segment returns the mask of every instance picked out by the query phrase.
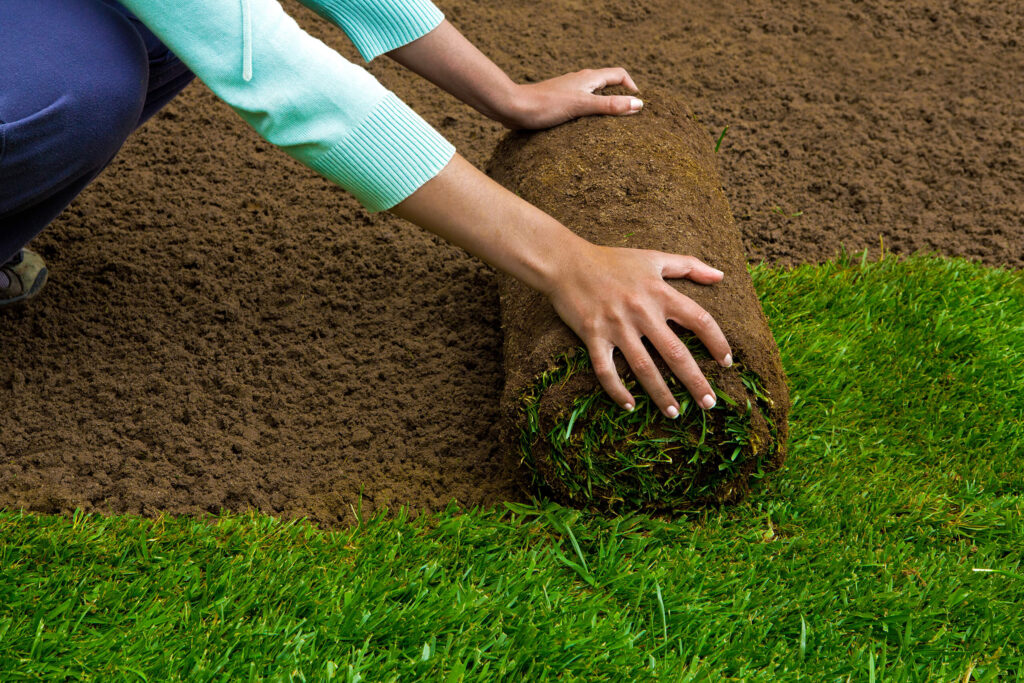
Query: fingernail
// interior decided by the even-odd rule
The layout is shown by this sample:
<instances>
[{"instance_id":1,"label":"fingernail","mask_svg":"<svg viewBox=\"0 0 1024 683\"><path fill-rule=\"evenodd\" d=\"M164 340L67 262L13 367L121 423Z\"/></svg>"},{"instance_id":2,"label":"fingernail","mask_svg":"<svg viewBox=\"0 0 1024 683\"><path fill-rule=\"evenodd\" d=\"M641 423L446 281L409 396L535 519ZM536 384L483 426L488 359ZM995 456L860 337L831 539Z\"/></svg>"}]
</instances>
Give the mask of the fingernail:
<instances>
[{"instance_id":1,"label":"fingernail","mask_svg":"<svg viewBox=\"0 0 1024 683\"><path fill-rule=\"evenodd\" d=\"M634 410L634 405L631 403L627 403L623 405L623 407L626 411L631 412Z\"/></svg>"},{"instance_id":2,"label":"fingernail","mask_svg":"<svg viewBox=\"0 0 1024 683\"><path fill-rule=\"evenodd\" d=\"M641 99L633 97L630 101L630 107L631 111L639 111L643 106L643 102Z\"/></svg>"},{"instance_id":3,"label":"fingernail","mask_svg":"<svg viewBox=\"0 0 1024 683\"><path fill-rule=\"evenodd\" d=\"M710 394L704 396L701 400L701 404L705 410L709 410L714 407L716 403L715 398Z\"/></svg>"},{"instance_id":4,"label":"fingernail","mask_svg":"<svg viewBox=\"0 0 1024 683\"><path fill-rule=\"evenodd\" d=\"M726 354L726 355L723 360L723 366L727 368L732 366L731 365L733 364L733 360L731 354L730 352L730 354Z\"/></svg>"},{"instance_id":5,"label":"fingernail","mask_svg":"<svg viewBox=\"0 0 1024 683\"><path fill-rule=\"evenodd\" d=\"M670 406L666 411L667 417L674 419L678 417L679 413L678 409L674 406Z\"/></svg>"}]
</instances>

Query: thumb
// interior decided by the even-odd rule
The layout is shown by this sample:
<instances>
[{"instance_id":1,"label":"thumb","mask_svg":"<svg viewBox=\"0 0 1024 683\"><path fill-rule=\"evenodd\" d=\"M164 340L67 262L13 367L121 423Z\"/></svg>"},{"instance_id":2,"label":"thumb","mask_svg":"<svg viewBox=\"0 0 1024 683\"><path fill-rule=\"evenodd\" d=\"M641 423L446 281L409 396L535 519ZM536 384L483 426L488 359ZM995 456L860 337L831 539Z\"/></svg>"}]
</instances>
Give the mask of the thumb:
<instances>
[{"instance_id":1,"label":"thumb","mask_svg":"<svg viewBox=\"0 0 1024 683\"><path fill-rule=\"evenodd\" d=\"M628 96L611 96L588 94L583 103L583 115L603 114L608 115L624 115L637 113L643 107L643 102L639 98Z\"/></svg>"},{"instance_id":2,"label":"thumb","mask_svg":"<svg viewBox=\"0 0 1024 683\"><path fill-rule=\"evenodd\" d=\"M662 265L662 277L667 278L687 278L701 284L711 284L721 281L724 276L723 272L707 264L692 256L671 254L664 254L665 259Z\"/></svg>"}]
</instances>

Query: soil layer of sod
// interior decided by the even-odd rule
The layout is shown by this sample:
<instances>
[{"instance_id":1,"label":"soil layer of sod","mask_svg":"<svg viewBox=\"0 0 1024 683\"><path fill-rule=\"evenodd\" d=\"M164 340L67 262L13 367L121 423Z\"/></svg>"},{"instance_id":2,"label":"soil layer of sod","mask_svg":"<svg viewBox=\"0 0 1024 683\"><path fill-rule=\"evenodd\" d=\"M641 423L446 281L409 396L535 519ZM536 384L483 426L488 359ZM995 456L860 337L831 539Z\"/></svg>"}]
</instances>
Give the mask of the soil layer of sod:
<instances>
[{"instance_id":1,"label":"soil layer of sod","mask_svg":"<svg viewBox=\"0 0 1024 683\"><path fill-rule=\"evenodd\" d=\"M723 192L711 137L681 100L650 88L642 112L629 118L586 117L543 131L515 132L502 139L487 167L488 173L507 188L547 212L584 238L599 245L689 254L725 272L723 281L706 287L685 279L672 279L672 286L699 304L718 321L730 344L735 366L722 369L691 334L683 331L694 358L719 397L713 410L702 411L655 353L657 364L679 402L680 416L668 421L642 391L621 357L618 372L639 396L634 412L627 414L603 393L579 339L560 319L546 297L508 275L499 275L506 381L501 404L509 433L501 440L536 476L537 483L559 500L571 505L613 509L645 508L676 511L710 503L735 502L748 493L751 481L778 467L785 458L788 429L789 394L777 348L748 272L742 241Z\"/></svg>"},{"instance_id":2,"label":"soil layer of sod","mask_svg":"<svg viewBox=\"0 0 1024 683\"><path fill-rule=\"evenodd\" d=\"M38 303L0 316L3 354L0 370L0 506L50 512L74 509L144 513L258 509L283 516L307 515L325 526L349 521L362 489L363 509L404 504L431 510L453 497L470 506L520 498L515 461L500 454L496 427L503 376L497 288L491 269L388 215L370 217L346 194L271 148L198 83L133 137L108 171L35 244L51 266L51 280ZM1011 3L870 2L849 4L743 2L738 4L619 0L489 3L440 1L449 18L516 80L537 80L582 67L625 65L640 84L678 91L715 139L728 126L719 154L723 184L751 259L783 264L825 260L840 249L936 250L1018 268L1024 263L1024 161L1017 141L1024 136L1024 19ZM382 57L370 69L433 123L472 161L483 166L501 135L501 128ZM340 32L289 0L284 5L313 33L358 60Z\"/></svg>"}]
</instances>

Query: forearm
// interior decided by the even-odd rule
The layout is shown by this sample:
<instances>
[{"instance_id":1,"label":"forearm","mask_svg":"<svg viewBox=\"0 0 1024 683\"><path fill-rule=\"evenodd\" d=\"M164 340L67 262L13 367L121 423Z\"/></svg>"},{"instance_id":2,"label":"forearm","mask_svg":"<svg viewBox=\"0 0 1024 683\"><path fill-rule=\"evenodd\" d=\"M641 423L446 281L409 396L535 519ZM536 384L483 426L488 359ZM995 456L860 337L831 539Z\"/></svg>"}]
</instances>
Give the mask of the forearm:
<instances>
[{"instance_id":1,"label":"forearm","mask_svg":"<svg viewBox=\"0 0 1024 683\"><path fill-rule=\"evenodd\" d=\"M516 85L498 66L472 44L451 24L446 19L433 30L418 39L387 53L395 61L430 81L489 117L507 123L504 119L506 112L513 102Z\"/></svg>"},{"instance_id":2,"label":"forearm","mask_svg":"<svg viewBox=\"0 0 1024 683\"><path fill-rule=\"evenodd\" d=\"M591 245L550 216L502 187L456 154L441 172L396 206L391 211L454 244L542 292L549 293L561 267L561 260L581 256Z\"/></svg>"}]
</instances>

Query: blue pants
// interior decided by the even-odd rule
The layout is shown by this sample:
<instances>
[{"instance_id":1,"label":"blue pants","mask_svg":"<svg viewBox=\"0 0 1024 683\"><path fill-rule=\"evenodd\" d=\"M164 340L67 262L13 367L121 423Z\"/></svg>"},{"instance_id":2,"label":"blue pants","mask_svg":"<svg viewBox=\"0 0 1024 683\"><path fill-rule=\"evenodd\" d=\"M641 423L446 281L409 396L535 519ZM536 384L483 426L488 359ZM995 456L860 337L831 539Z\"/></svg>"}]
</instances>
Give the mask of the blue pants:
<instances>
[{"instance_id":1,"label":"blue pants","mask_svg":"<svg viewBox=\"0 0 1024 683\"><path fill-rule=\"evenodd\" d=\"M0 0L0 264L5 263L52 221L109 164L128 136L194 79L190 70L132 15L113 0Z\"/></svg>"}]
</instances>

